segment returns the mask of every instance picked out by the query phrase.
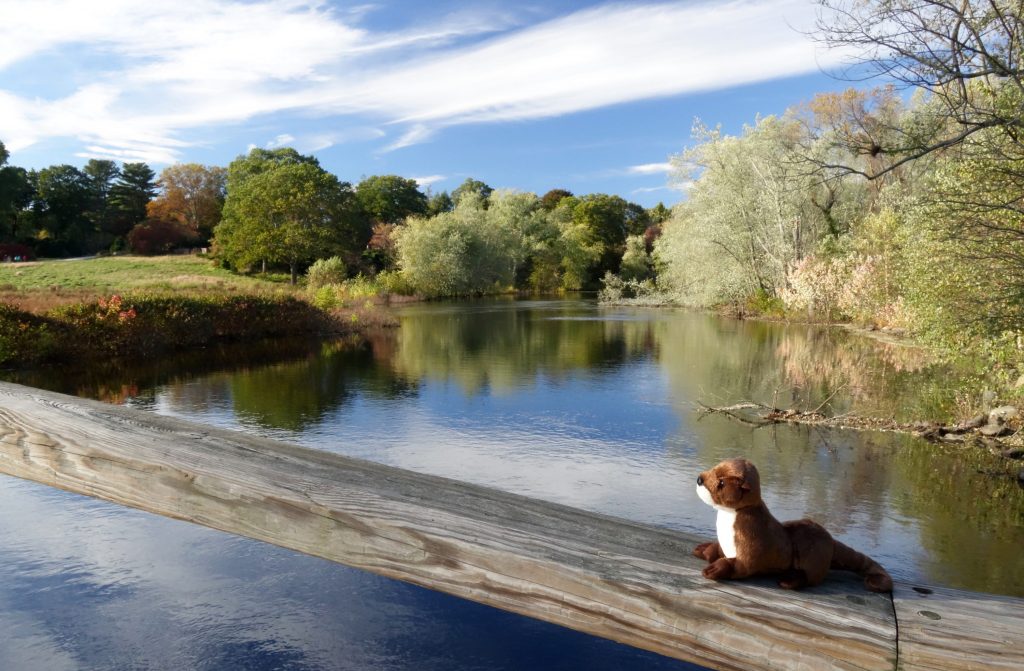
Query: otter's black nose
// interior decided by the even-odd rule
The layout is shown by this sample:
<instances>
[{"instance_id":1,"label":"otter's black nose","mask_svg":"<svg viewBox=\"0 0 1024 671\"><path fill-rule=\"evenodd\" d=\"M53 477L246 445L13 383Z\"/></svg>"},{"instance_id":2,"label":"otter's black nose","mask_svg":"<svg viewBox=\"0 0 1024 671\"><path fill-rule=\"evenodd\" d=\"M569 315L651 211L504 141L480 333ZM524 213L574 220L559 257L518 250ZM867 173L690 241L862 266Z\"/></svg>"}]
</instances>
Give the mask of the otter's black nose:
<instances>
[{"instance_id":1,"label":"otter's black nose","mask_svg":"<svg viewBox=\"0 0 1024 671\"><path fill-rule=\"evenodd\" d=\"M698 486L703 485L704 481L703 477L700 474L697 479Z\"/></svg>"}]
</instances>

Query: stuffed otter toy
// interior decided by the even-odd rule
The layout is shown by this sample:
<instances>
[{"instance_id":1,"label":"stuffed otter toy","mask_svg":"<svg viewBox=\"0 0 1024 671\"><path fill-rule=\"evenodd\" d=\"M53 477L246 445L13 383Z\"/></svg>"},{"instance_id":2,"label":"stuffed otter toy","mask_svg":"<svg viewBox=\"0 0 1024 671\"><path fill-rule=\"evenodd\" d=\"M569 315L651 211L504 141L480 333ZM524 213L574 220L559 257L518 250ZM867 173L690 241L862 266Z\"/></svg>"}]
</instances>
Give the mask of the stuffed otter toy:
<instances>
[{"instance_id":1,"label":"stuffed otter toy","mask_svg":"<svg viewBox=\"0 0 1024 671\"><path fill-rule=\"evenodd\" d=\"M712 580L739 579L755 575L774 574L780 576L779 585L787 590L820 584L830 569L853 571L862 576L867 589L877 592L890 592L894 584L886 570L870 558L833 539L826 529L809 519L779 523L762 502L758 470L746 459L729 459L698 475L697 493L703 501L717 510L717 542L699 544L692 554L708 561L702 575Z\"/></svg>"}]
</instances>

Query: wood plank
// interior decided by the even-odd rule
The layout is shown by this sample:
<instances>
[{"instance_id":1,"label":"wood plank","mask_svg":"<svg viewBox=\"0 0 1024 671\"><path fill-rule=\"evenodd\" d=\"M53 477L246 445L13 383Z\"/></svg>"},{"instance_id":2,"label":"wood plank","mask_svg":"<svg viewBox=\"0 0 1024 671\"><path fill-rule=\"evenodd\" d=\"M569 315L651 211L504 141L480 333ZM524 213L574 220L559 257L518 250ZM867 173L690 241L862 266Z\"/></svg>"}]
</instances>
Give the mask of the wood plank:
<instances>
[{"instance_id":1,"label":"wood plank","mask_svg":"<svg viewBox=\"0 0 1024 671\"><path fill-rule=\"evenodd\" d=\"M893 599L899 627L899 669L907 671L988 670L1024 671L1024 601L1015 598L975 593L931 586L897 584Z\"/></svg>"},{"instance_id":2,"label":"wood plank","mask_svg":"<svg viewBox=\"0 0 1024 671\"><path fill-rule=\"evenodd\" d=\"M896 663L895 622L890 598L865 591L858 579L838 577L815 589L800 593L782 591L770 582L714 583L700 577L701 562L689 556L696 537L437 477L420 474L147 413L0 382L0 472L271 543L717 669L893 669Z\"/></svg>"}]
</instances>

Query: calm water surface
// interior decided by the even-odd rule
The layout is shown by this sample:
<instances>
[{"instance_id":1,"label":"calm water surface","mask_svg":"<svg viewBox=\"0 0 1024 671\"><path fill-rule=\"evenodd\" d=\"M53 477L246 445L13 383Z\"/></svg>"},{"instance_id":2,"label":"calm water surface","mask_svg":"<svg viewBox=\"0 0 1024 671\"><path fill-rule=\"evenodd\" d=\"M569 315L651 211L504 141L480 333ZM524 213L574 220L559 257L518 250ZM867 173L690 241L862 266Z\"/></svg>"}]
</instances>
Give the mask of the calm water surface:
<instances>
[{"instance_id":1,"label":"calm water surface","mask_svg":"<svg viewBox=\"0 0 1024 671\"><path fill-rule=\"evenodd\" d=\"M831 411L915 418L945 415L951 380L919 353L834 330L736 321L678 311L606 309L581 301L501 301L408 306L397 311L402 325L361 344L272 343L253 348L217 349L132 370L24 374L15 381L105 400L711 536L715 514L694 495L695 475L722 458L744 454L760 466L766 502L780 519L812 515L845 541L877 558L898 578L1024 596L1024 492L1009 478L991 476L999 464L980 450L941 448L900 436L779 426L754 430L719 416L700 416L696 403L723 404L746 400L812 408L830 398ZM277 548L4 477L0 481L0 628L0 669L182 668L351 669L686 669L687 665Z\"/></svg>"}]
</instances>

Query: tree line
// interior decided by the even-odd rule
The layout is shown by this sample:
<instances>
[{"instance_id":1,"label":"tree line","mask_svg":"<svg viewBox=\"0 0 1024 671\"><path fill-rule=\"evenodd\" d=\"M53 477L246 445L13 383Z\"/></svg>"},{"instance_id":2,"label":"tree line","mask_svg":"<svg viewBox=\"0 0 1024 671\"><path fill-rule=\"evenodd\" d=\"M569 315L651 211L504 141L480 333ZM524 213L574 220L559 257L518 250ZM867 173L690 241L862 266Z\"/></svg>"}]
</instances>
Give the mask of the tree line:
<instances>
[{"instance_id":1,"label":"tree line","mask_svg":"<svg viewBox=\"0 0 1024 671\"><path fill-rule=\"evenodd\" d=\"M286 147L270 150L256 148L232 161L226 168L191 163L168 166L158 176L144 163L127 163L119 167L112 161L92 159L82 169L62 164L37 171L6 165L7 152L0 153L0 241L0 257L33 256L56 257L124 250L145 254L165 253L180 246L207 247L224 266L243 272L286 270L294 282L313 262L335 256L349 275L381 276L426 296L470 295L520 288L544 291L598 287L601 276L618 270L629 236L645 236L648 249L670 210L662 205L649 209L610 194L575 195L561 188L542 195L494 189L480 180L468 178L452 192L424 193L415 181L395 175L372 175L353 185L326 171L316 158Z\"/></svg>"}]
</instances>

